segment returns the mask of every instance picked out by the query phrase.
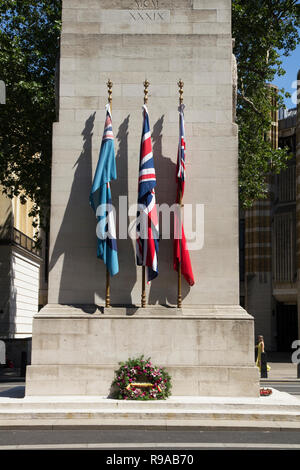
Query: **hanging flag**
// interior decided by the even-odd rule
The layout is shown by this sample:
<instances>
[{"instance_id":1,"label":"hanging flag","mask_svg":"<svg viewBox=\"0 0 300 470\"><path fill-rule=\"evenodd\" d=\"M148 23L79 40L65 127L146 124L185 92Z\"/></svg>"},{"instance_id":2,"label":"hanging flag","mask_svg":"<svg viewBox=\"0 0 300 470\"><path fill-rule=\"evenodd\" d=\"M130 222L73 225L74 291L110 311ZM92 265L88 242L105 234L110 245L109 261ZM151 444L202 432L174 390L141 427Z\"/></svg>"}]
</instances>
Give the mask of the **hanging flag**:
<instances>
[{"instance_id":1,"label":"hanging flag","mask_svg":"<svg viewBox=\"0 0 300 470\"><path fill-rule=\"evenodd\" d=\"M138 265L148 267L148 282L156 278L158 274L158 259L157 261L159 238L159 230L156 203L155 194L156 179L152 149L151 135L149 123L149 119L147 107L143 105L143 128L140 152L139 180L138 195L138 216L137 233L136 252Z\"/></svg>"},{"instance_id":2,"label":"hanging flag","mask_svg":"<svg viewBox=\"0 0 300 470\"><path fill-rule=\"evenodd\" d=\"M181 221L181 216L175 215L175 223L174 252L174 268L177 272L180 261L181 263L181 272L190 286L194 286L194 277L188 249L187 247L183 225ZM182 199L184 194L185 182L185 152L186 146L185 139L184 116L184 105L182 104L179 108L179 140L177 164L176 176L177 182L177 204L181 205Z\"/></svg>"},{"instance_id":3,"label":"hanging flag","mask_svg":"<svg viewBox=\"0 0 300 470\"><path fill-rule=\"evenodd\" d=\"M114 216L111 197L110 181L117 179L114 143L114 138L112 128L112 122L110 109L110 105L106 104L106 118L99 158L90 195L90 204L96 214L98 222L97 229L97 256L104 261L111 276L113 276L119 272L118 255L117 250L116 233Z\"/></svg>"}]
</instances>

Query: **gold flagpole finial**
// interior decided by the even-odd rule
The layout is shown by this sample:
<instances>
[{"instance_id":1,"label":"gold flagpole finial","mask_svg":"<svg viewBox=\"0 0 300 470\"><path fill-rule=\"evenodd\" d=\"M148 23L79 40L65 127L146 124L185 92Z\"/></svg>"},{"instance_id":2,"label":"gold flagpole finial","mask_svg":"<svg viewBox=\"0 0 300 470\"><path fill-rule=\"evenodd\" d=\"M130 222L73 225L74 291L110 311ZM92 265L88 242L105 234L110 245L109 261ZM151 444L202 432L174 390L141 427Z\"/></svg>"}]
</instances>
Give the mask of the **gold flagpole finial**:
<instances>
[{"instance_id":1,"label":"gold flagpole finial","mask_svg":"<svg viewBox=\"0 0 300 470\"><path fill-rule=\"evenodd\" d=\"M108 101L111 107L112 103L112 92L113 82L109 79L107 83L108 91Z\"/></svg>"},{"instance_id":2,"label":"gold flagpole finial","mask_svg":"<svg viewBox=\"0 0 300 470\"><path fill-rule=\"evenodd\" d=\"M179 91L179 96L180 94L179 101L180 105L184 104L183 103L183 94L184 82L180 79L178 83Z\"/></svg>"},{"instance_id":3,"label":"gold flagpole finial","mask_svg":"<svg viewBox=\"0 0 300 470\"><path fill-rule=\"evenodd\" d=\"M148 102L148 89L150 85L150 82L146 79L144 83L144 104L146 105Z\"/></svg>"}]
</instances>

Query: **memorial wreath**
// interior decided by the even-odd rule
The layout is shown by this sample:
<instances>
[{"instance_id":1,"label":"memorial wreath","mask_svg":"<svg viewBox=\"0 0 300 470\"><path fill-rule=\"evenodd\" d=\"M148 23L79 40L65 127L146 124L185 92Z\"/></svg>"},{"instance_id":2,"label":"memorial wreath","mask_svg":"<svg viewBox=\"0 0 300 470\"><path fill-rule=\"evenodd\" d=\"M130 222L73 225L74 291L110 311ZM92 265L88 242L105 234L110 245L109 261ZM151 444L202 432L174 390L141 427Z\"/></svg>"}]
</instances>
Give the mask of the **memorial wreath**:
<instances>
[{"instance_id":1,"label":"memorial wreath","mask_svg":"<svg viewBox=\"0 0 300 470\"><path fill-rule=\"evenodd\" d=\"M272 394L272 390L267 388L260 388L260 396L268 396Z\"/></svg>"},{"instance_id":2,"label":"memorial wreath","mask_svg":"<svg viewBox=\"0 0 300 470\"><path fill-rule=\"evenodd\" d=\"M119 363L120 367L115 373L115 377L112 385L114 392L112 397L119 399L142 400L154 400L165 399L170 396L171 388L171 377L164 368L158 367L153 365L150 358L146 359L142 356L138 358L129 358L128 361Z\"/></svg>"}]
</instances>

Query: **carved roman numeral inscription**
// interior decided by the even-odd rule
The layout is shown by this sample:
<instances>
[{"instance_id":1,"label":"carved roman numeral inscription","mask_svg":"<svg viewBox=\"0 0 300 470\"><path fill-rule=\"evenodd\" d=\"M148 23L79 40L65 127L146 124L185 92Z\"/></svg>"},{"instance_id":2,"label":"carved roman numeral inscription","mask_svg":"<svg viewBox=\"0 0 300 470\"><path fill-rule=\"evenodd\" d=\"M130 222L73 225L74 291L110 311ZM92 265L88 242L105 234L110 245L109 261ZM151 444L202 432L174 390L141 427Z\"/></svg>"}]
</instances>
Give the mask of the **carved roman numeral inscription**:
<instances>
[{"instance_id":1,"label":"carved roman numeral inscription","mask_svg":"<svg viewBox=\"0 0 300 470\"><path fill-rule=\"evenodd\" d=\"M149 11L145 12L135 11L130 11L129 13L132 20L136 22L163 22L167 20L164 16L164 12L160 11Z\"/></svg>"},{"instance_id":2,"label":"carved roman numeral inscription","mask_svg":"<svg viewBox=\"0 0 300 470\"><path fill-rule=\"evenodd\" d=\"M140 9L159 9L159 0L135 0L135 8Z\"/></svg>"}]
</instances>

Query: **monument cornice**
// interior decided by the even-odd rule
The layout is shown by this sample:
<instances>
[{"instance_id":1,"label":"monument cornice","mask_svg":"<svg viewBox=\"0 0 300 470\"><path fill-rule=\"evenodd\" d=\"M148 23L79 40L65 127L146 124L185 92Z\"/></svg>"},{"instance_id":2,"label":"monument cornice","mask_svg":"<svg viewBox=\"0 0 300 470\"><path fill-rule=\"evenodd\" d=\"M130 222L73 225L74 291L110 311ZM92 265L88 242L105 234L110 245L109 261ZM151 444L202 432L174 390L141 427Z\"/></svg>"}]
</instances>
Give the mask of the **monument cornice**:
<instances>
[{"instance_id":1,"label":"monument cornice","mask_svg":"<svg viewBox=\"0 0 300 470\"><path fill-rule=\"evenodd\" d=\"M190 306L185 306L181 308L154 305L143 308L132 306L123 306L107 308L95 305L73 305L49 304L34 316L39 319L55 318L62 319L70 318L99 319L117 318L118 319L131 319L129 318L142 319L163 320L167 319L184 320L190 319L194 320L197 318L202 319L243 320L247 319L252 321L253 317L246 312L242 307L235 305L212 305Z\"/></svg>"}]
</instances>

